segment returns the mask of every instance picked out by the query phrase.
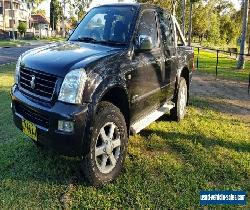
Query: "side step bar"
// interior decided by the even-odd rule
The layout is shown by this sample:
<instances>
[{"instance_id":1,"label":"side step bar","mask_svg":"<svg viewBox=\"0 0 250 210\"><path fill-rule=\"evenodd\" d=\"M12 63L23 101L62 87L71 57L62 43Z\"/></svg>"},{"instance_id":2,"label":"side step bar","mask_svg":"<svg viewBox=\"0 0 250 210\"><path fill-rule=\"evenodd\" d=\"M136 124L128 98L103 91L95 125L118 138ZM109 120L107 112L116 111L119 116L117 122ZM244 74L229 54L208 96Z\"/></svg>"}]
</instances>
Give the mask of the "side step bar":
<instances>
[{"instance_id":1,"label":"side step bar","mask_svg":"<svg viewBox=\"0 0 250 210\"><path fill-rule=\"evenodd\" d=\"M151 113L145 117L143 118L131 125L130 129L132 133L132 134L136 134L140 132L143 129L149 125L153 122L160 118L161 116L168 112L173 108L176 106L174 105L176 104L167 102L163 106L156 110Z\"/></svg>"}]
</instances>

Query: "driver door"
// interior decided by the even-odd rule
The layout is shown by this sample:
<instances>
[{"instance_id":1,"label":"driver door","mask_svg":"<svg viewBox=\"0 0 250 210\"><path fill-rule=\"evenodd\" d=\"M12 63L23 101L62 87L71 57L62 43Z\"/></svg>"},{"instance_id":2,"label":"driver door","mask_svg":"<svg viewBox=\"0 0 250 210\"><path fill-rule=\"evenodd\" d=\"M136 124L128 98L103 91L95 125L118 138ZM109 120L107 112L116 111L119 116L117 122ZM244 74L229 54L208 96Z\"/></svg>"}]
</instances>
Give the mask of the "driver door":
<instances>
[{"instance_id":1,"label":"driver door","mask_svg":"<svg viewBox=\"0 0 250 210\"><path fill-rule=\"evenodd\" d=\"M140 46L135 45L135 51L132 60L132 71L128 74L129 79L127 79L128 83L128 87L131 101L131 121L134 122L159 107L161 102L161 87L163 82L162 73L163 63L161 47L160 46L159 33L157 25L156 11L149 9L143 11L140 20L135 43L141 38L138 37L149 37L152 41L150 50L139 50Z\"/></svg>"}]
</instances>

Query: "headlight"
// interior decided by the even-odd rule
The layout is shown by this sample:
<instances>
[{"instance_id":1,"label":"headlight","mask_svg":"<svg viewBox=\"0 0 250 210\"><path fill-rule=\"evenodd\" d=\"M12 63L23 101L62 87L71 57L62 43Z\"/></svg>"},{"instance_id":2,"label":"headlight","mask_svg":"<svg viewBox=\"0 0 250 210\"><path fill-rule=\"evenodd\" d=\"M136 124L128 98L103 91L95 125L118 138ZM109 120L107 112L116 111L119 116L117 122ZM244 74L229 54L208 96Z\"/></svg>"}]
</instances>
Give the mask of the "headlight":
<instances>
[{"instance_id":1,"label":"headlight","mask_svg":"<svg viewBox=\"0 0 250 210\"><path fill-rule=\"evenodd\" d=\"M20 69L21 59L21 55L18 59L15 70L15 76L14 80L16 84L18 83L20 74Z\"/></svg>"},{"instance_id":2,"label":"headlight","mask_svg":"<svg viewBox=\"0 0 250 210\"><path fill-rule=\"evenodd\" d=\"M87 77L86 73L84 69L77 69L69 72L65 77L61 87L59 95L58 100L65 102L76 104L80 104L82 99L83 89L84 91L85 84Z\"/></svg>"}]
</instances>

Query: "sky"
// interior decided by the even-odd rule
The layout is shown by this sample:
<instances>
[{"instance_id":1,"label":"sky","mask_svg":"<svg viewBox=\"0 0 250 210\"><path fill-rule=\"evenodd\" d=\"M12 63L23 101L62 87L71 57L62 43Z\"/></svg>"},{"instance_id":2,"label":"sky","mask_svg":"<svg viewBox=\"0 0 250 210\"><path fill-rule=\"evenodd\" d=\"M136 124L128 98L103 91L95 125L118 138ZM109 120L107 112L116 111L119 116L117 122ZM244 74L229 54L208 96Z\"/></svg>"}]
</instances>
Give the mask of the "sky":
<instances>
[{"instance_id":1,"label":"sky","mask_svg":"<svg viewBox=\"0 0 250 210\"><path fill-rule=\"evenodd\" d=\"M112 3L118 2L118 0L93 0L91 4L90 3L90 8L103 4ZM46 12L46 16L49 17L50 15L50 0L46 0L40 4L38 8L41 9L45 10ZM124 0L124 2L134 2L134 0Z\"/></svg>"},{"instance_id":2,"label":"sky","mask_svg":"<svg viewBox=\"0 0 250 210\"><path fill-rule=\"evenodd\" d=\"M98 0L93 0L91 4L90 3L90 8L96 6L100 5L101 4L105 4L109 3L118 2L118 0L100 0L102 1ZM134 0L124 0L124 2L134 2Z\"/></svg>"},{"instance_id":3,"label":"sky","mask_svg":"<svg viewBox=\"0 0 250 210\"><path fill-rule=\"evenodd\" d=\"M118 2L118 0L93 0L93 1L90 6L91 7L93 7L101 4L105 4L109 3ZM40 4L39 9L44 9L46 12L46 16L50 17L49 16L50 4L50 0L45 0L44 2ZM240 8L240 0L231 0L234 4L236 9L239 10ZM132 2L135 0L124 0L124 2Z\"/></svg>"}]
</instances>

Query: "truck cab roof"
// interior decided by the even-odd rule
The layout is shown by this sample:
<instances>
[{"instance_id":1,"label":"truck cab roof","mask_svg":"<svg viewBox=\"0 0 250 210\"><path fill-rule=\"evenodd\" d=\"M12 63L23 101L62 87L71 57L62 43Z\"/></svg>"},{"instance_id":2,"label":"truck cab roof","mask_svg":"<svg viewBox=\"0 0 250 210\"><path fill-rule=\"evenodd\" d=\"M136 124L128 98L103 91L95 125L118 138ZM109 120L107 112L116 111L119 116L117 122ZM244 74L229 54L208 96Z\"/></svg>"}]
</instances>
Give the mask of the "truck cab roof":
<instances>
[{"instance_id":1,"label":"truck cab roof","mask_svg":"<svg viewBox=\"0 0 250 210\"><path fill-rule=\"evenodd\" d=\"M133 6L139 9L155 9L164 10L166 13L171 14L168 10L164 9L163 9L160 7L159 6L146 3L109 3L105 4L97 6L95 7L101 7L108 6L112 7L113 6Z\"/></svg>"}]
</instances>

